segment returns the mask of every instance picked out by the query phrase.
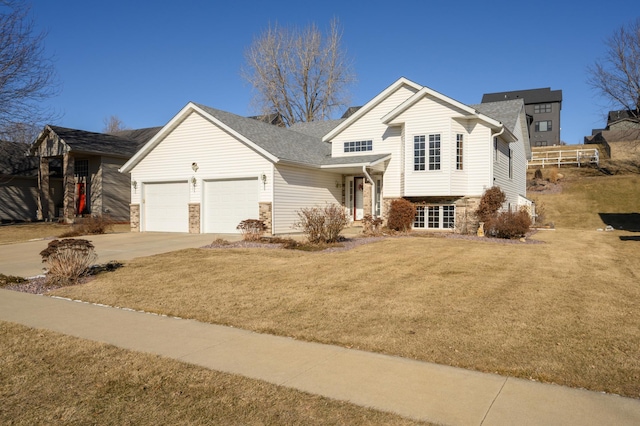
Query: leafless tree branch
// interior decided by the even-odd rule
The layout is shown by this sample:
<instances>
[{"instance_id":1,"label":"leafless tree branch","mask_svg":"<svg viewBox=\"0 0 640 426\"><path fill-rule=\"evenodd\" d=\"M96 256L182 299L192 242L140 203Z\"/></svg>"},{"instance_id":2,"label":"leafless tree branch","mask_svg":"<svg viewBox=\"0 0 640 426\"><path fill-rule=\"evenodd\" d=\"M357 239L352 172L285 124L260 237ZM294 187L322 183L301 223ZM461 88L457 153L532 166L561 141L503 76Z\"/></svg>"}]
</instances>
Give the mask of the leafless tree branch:
<instances>
[{"instance_id":1,"label":"leafless tree branch","mask_svg":"<svg viewBox=\"0 0 640 426\"><path fill-rule=\"evenodd\" d=\"M242 76L254 89L253 106L263 114L279 112L287 126L300 122L328 119L336 109L348 106L348 88L356 79L345 51L341 46L342 31L337 20L332 20L326 38L314 23L303 29L281 27L277 25L270 26L254 40L250 47L245 51L245 65L241 71Z\"/></svg>"}]
</instances>

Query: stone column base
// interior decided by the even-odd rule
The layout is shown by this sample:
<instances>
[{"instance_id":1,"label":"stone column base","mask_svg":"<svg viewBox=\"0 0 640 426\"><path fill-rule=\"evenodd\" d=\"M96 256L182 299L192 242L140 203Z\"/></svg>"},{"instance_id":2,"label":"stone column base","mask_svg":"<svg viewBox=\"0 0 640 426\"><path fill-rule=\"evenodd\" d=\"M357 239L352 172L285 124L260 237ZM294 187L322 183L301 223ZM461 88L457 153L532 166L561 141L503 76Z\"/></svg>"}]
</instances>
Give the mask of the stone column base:
<instances>
[{"instance_id":1,"label":"stone column base","mask_svg":"<svg viewBox=\"0 0 640 426\"><path fill-rule=\"evenodd\" d=\"M191 203L188 205L189 211L189 233L200 234L200 203Z\"/></svg>"},{"instance_id":2,"label":"stone column base","mask_svg":"<svg viewBox=\"0 0 640 426\"><path fill-rule=\"evenodd\" d=\"M133 232L140 232L140 205L138 204L130 204L130 231Z\"/></svg>"},{"instance_id":3,"label":"stone column base","mask_svg":"<svg viewBox=\"0 0 640 426\"><path fill-rule=\"evenodd\" d=\"M268 202L259 202L259 219L264 222L265 228L265 232L273 236L272 217L272 203Z\"/></svg>"}]
</instances>

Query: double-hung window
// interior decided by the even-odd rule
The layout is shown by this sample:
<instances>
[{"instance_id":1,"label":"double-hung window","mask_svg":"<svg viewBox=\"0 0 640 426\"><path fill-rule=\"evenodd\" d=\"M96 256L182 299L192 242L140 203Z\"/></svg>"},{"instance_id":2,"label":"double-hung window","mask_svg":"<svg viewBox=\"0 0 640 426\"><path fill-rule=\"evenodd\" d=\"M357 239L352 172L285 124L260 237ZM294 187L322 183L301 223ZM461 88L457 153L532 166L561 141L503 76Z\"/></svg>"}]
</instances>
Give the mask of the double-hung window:
<instances>
[{"instance_id":1,"label":"double-hung window","mask_svg":"<svg viewBox=\"0 0 640 426\"><path fill-rule=\"evenodd\" d=\"M535 124L535 131L538 132L544 132L551 131L552 129L552 122L551 120L548 120L544 121L536 121Z\"/></svg>"}]
</instances>

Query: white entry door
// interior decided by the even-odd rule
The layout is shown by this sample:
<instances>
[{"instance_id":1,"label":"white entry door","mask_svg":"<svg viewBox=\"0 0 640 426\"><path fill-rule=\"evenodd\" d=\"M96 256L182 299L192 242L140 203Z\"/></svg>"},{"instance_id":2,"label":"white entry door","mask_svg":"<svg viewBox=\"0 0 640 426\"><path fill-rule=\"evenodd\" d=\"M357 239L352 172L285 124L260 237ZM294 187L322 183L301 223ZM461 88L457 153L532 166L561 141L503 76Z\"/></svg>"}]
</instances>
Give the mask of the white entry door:
<instances>
[{"instance_id":1,"label":"white entry door","mask_svg":"<svg viewBox=\"0 0 640 426\"><path fill-rule=\"evenodd\" d=\"M240 222L246 219L259 219L259 187L257 178L249 178L245 179L236 179L204 181L204 198L203 221L205 233L238 233L237 227Z\"/></svg>"},{"instance_id":2,"label":"white entry door","mask_svg":"<svg viewBox=\"0 0 640 426\"><path fill-rule=\"evenodd\" d=\"M144 183L143 187L143 203L144 207L142 229L144 231L167 232L189 232L189 220L189 187L188 182L183 182Z\"/></svg>"}]
</instances>

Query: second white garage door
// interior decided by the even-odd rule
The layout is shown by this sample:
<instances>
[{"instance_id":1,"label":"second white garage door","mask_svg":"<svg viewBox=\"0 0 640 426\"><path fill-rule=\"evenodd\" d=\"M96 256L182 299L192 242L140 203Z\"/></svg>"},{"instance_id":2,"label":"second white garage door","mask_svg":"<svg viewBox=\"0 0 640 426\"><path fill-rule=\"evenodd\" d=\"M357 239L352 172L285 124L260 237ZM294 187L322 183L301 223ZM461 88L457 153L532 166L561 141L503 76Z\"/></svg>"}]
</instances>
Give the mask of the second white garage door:
<instances>
[{"instance_id":1,"label":"second white garage door","mask_svg":"<svg viewBox=\"0 0 640 426\"><path fill-rule=\"evenodd\" d=\"M188 210L189 194L189 186L187 182L183 182L145 183L143 188L144 204L143 231L169 232L188 232L189 216Z\"/></svg>"},{"instance_id":2,"label":"second white garage door","mask_svg":"<svg viewBox=\"0 0 640 426\"><path fill-rule=\"evenodd\" d=\"M247 179L237 179L204 181L204 190L203 227L205 233L238 233L237 227L240 222L246 219L259 219L259 187L257 178L249 178Z\"/></svg>"}]
</instances>

